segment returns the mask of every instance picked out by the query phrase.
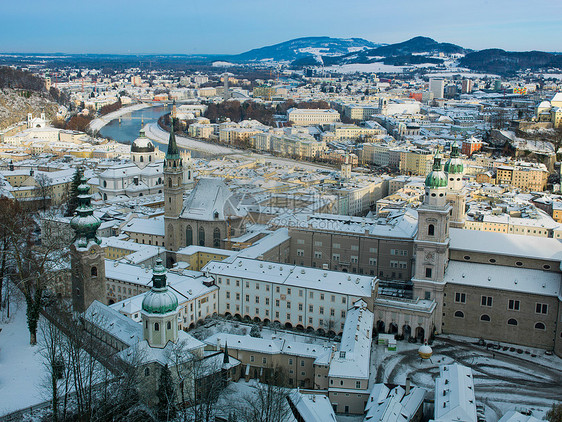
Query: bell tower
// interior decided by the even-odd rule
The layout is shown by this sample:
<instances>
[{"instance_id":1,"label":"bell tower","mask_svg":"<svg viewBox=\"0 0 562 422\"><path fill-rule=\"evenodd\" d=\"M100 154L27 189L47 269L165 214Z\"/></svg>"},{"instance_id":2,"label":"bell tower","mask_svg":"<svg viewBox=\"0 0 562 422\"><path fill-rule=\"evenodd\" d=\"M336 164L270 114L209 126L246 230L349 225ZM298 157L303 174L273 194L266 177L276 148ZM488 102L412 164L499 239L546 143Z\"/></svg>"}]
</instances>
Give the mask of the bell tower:
<instances>
[{"instance_id":1,"label":"bell tower","mask_svg":"<svg viewBox=\"0 0 562 422\"><path fill-rule=\"evenodd\" d=\"M174 235L174 223L179 217L181 213L183 205L183 194L184 190L183 181L183 167L182 160L176 142L174 130L174 121L172 117L171 122L171 127L168 147L165 159L163 172L164 176L164 190L165 214L164 218L165 224L165 247L169 250L173 250L177 249L177 240Z\"/></svg>"},{"instance_id":2,"label":"bell tower","mask_svg":"<svg viewBox=\"0 0 562 422\"><path fill-rule=\"evenodd\" d=\"M167 282L166 269L162 264L162 260L158 259L153 269L152 288L145 296L142 303L142 308L141 312L144 338L151 347L164 348L169 341L176 342L178 338L178 327L177 314L178 300L176 295L168 289Z\"/></svg>"},{"instance_id":3,"label":"bell tower","mask_svg":"<svg viewBox=\"0 0 562 422\"><path fill-rule=\"evenodd\" d=\"M464 167L462 159L460 158L459 147L455 140L451 148L451 152L449 160L445 163L444 170L448 178L448 184L447 201L452 204L451 224L450 222L451 227L462 228L464 225L466 214L465 208L466 206L466 196L463 190L463 181Z\"/></svg>"},{"instance_id":4,"label":"bell tower","mask_svg":"<svg viewBox=\"0 0 562 422\"><path fill-rule=\"evenodd\" d=\"M70 249L71 255L72 301L74 312L83 313L95 299L106 304L105 259L103 250L100 246L101 241L97 236L97 230L101 224L100 220L93 215L93 210L87 179L83 177L78 188L78 205L75 216L70 223L75 232L75 239Z\"/></svg>"},{"instance_id":5,"label":"bell tower","mask_svg":"<svg viewBox=\"0 0 562 422\"><path fill-rule=\"evenodd\" d=\"M424 202L418 209L418 230L414 246L416 259L413 280L414 296L422 300L431 300L436 302L434 320L437 332L441 332L444 279L444 275L448 260L449 234L449 218L452 207L446 202L448 187L447 174L441 169L441 158L438 152L434 158L434 162L432 170L425 179L425 189Z\"/></svg>"}]
</instances>

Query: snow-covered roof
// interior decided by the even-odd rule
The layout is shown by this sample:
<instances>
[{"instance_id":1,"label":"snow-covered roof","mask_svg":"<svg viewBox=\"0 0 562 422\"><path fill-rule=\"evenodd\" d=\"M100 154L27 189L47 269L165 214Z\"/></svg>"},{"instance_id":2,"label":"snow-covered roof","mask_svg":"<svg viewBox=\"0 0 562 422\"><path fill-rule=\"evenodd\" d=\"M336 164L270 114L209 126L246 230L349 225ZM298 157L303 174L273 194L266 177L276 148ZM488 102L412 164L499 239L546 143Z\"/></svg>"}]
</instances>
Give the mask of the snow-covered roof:
<instances>
[{"instance_id":1,"label":"snow-covered roof","mask_svg":"<svg viewBox=\"0 0 562 422\"><path fill-rule=\"evenodd\" d=\"M540 270L489 264L485 264L457 261L450 261L445 273L444 282L449 283L458 284L527 293L537 294L549 296L558 296L561 292L561 282L560 273Z\"/></svg>"},{"instance_id":2,"label":"snow-covered roof","mask_svg":"<svg viewBox=\"0 0 562 422\"><path fill-rule=\"evenodd\" d=\"M417 211L408 209L406 210L391 210L388 214L383 217L360 217L330 214L286 214L272 220L272 224L284 225L290 227L307 228L313 230L324 230L389 237L398 238L406 238L413 239L417 231Z\"/></svg>"},{"instance_id":3,"label":"snow-covered roof","mask_svg":"<svg viewBox=\"0 0 562 422\"><path fill-rule=\"evenodd\" d=\"M435 382L435 396L434 418L435 422L448 422L452 421L477 422L476 405L472 370L468 367L455 363L450 365L440 365L440 375Z\"/></svg>"},{"instance_id":4,"label":"snow-covered roof","mask_svg":"<svg viewBox=\"0 0 562 422\"><path fill-rule=\"evenodd\" d=\"M320 394L304 394L297 390L293 390L288 398L292 403L297 411L304 422L325 422L336 421L336 417L330 401L327 396Z\"/></svg>"},{"instance_id":5,"label":"snow-covered roof","mask_svg":"<svg viewBox=\"0 0 562 422\"><path fill-rule=\"evenodd\" d=\"M376 284L376 278L362 275L341 273L342 272L310 268L238 257L231 262L210 262L203 268L204 272L214 276L240 277L240 278L319 290L361 297L370 297L373 289Z\"/></svg>"},{"instance_id":6,"label":"snow-covered roof","mask_svg":"<svg viewBox=\"0 0 562 422\"><path fill-rule=\"evenodd\" d=\"M322 345L300 342L290 341L280 337L271 339L257 338L246 335L240 335L224 333L220 332L213 335L204 340L205 343L214 346L219 343L223 349L227 343L229 348L236 350L242 350L265 354L283 354L295 356L306 357L315 359L315 364L322 365L327 365L329 364L332 351L332 347Z\"/></svg>"},{"instance_id":7,"label":"snow-covered roof","mask_svg":"<svg viewBox=\"0 0 562 422\"><path fill-rule=\"evenodd\" d=\"M450 249L470 252L487 253L494 255L503 255L517 257L556 261L562 260L562 241L555 239L540 237L471 230L450 228Z\"/></svg>"},{"instance_id":8,"label":"snow-covered roof","mask_svg":"<svg viewBox=\"0 0 562 422\"><path fill-rule=\"evenodd\" d=\"M165 234L164 218L162 216L154 218L134 218L122 228L122 232L127 232L144 234L151 235L164 236Z\"/></svg>"},{"instance_id":9,"label":"snow-covered roof","mask_svg":"<svg viewBox=\"0 0 562 422\"><path fill-rule=\"evenodd\" d=\"M94 300L84 314L84 318L94 325L109 333L113 337L130 346L139 342L142 338L142 326L138 323L96 300Z\"/></svg>"},{"instance_id":10,"label":"snow-covered roof","mask_svg":"<svg viewBox=\"0 0 562 422\"><path fill-rule=\"evenodd\" d=\"M187 219L208 221L219 220L224 220L230 217L242 217L246 215L246 211L240 207L239 201L233 195L222 179L208 178L201 178L197 183L189 196L185 201L181 217Z\"/></svg>"},{"instance_id":11,"label":"snow-covered roof","mask_svg":"<svg viewBox=\"0 0 562 422\"><path fill-rule=\"evenodd\" d=\"M513 410L509 410L498 422L540 422L540 420L530 415L529 416L525 415Z\"/></svg>"},{"instance_id":12,"label":"snow-covered roof","mask_svg":"<svg viewBox=\"0 0 562 422\"><path fill-rule=\"evenodd\" d=\"M191 358L192 354L203 349L204 343L198 340L184 331L178 330L178 338L176 343L169 341L164 348L151 347L145 339L118 353L118 356L126 362L133 362L137 359L141 361L137 363L146 364L156 362L163 366L167 364L170 366L175 366L173 349L177 344L181 345L182 357L185 361ZM141 324L131 321L135 324L141 327ZM129 318L123 316L124 318L129 319Z\"/></svg>"},{"instance_id":13,"label":"snow-covered roof","mask_svg":"<svg viewBox=\"0 0 562 422\"><path fill-rule=\"evenodd\" d=\"M354 304L354 307L348 311L343 331L341 344L339 353L334 356L330 365L329 377L365 379L369 377L370 356L371 348L373 322L374 316L372 312L368 310L364 301L360 300Z\"/></svg>"}]
</instances>

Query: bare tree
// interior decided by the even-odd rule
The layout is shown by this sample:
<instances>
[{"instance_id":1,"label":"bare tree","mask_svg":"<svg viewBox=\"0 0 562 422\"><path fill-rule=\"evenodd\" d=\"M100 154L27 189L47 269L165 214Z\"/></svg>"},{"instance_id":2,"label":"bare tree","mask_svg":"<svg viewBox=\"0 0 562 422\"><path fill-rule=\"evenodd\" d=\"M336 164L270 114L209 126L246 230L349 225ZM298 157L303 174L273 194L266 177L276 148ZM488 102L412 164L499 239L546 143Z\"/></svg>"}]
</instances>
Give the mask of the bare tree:
<instances>
[{"instance_id":1,"label":"bare tree","mask_svg":"<svg viewBox=\"0 0 562 422\"><path fill-rule=\"evenodd\" d=\"M274 421L283 422L287 421L291 412L286 399L289 390L285 387L287 378L285 371L278 367L270 370L266 377L265 382L258 385L256 391L243 397L239 406L237 415L241 421L248 422L265 422Z\"/></svg>"},{"instance_id":2,"label":"bare tree","mask_svg":"<svg viewBox=\"0 0 562 422\"><path fill-rule=\"evenodd\" d=\"M52 200L52 196L53 190L51 180L45 173L37 173L34 179L36 183L36 189L38 196L40 200L40 210L46 211L50 204Z\"/></svg>"},{"instance_id":3,"label":"bare tree","mask_svg":"<svg viewBox=\"0 0 562 422\"><path fill-rule=\"evenodd\" d=\"M40 342L40 352L42 356L46 374L46 384L49 391L52 405L52 418L53 422L64 420L66 414L68 391L69 393L69 374L67 362L65 358L63 344L64 346L64 336L60 330L52 323L45 319L43 319L40 324L41 339ZM65 398L63 403L64 407L63 417L59 417L61 396Z\"/></svg>"}]
</instances>

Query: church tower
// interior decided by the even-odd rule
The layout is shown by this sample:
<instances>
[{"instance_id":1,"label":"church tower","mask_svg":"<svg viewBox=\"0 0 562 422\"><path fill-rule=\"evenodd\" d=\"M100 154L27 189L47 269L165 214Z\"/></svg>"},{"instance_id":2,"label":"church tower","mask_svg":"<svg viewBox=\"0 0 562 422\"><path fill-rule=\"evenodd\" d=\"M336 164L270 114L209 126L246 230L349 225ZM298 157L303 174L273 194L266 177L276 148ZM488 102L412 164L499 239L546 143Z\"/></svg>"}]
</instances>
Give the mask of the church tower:
<instances>
[{"instance_id":1,"label":"church tower","mask_svg":"<svg viewBox=\"0 0 562 422\"><path fill-rule=\"evenodd\" d=\"M182 162L176 142L174 130L174 122L171 118L171 127L168 147L165 159L163 172L164 176L165 225L165 246L170 250L174 250L177 239L175 240L172 220L177 220L181 213L183 205L183 194L184 190L183 181L183 167Z\"/></svg>"},{"instance_id":2,"label":"church tower","mask_svg":"<svg viewBox=\"0 0 562 422\"><path fill-rule=\"evenodd\" d=\"M459 146L455 140L452 146L449 160L445 163L444 170L448 178L448 186L447 201L452 204L451 227L460 228L464 227L465 218L466 196L463 190L463 180L464 168L462 160L460 157Z\"/></svg>"},{"instance_id":3,"label":"church tower","mask_svg":"<svg viewBox=\"0 0 562 422\"><path fill-rule=\"evenodd\" d=\"M168 290L167 283L166 269L162 264L162 260L158 259L153 269L152 288L145 296L142 303L142 308L141 312L144 338L148 343L150 347L164 348L169 341L176 342L178 338L178 327L177 314L178 300L176 295L172 291Z\"/></svg>"},{"instance_id":4,"label":"church tower","mask_svg":"<svg viewBox=\"0 0 562 422\"><path fill-rule=\"evenodd\" d=\"M101 224L100 220L93 215L93 210L87 179L83 177L78 188L78 205L75 216L71 221L71 226L75 232L75 238L71 248L72 296L73 311L83 313L95 299L106 304L105 260L103 250L100 246L101 241L97 236L97 230Z\"/></svg>"},{"instance_id":5,"label":"church tower","mask_svg":"<svg viewBox=\"0 0 562 422\"><path fill-rule=\"evenodd\" d=\"M435 315L435 327L437 331L441 332L444 279L444 275L448 260L449 234L449 219L451 208L446 201L446 197L448 190L448 183L447 174L441 169L441 159L438 152L434 158L434 162L432 170L425 179L425 194L423 203L418 209L418 230L415 242L415 265L413 281L414 286L414 297L424 300L431 300L436 302Z\"/></svg>"}]
</instances>

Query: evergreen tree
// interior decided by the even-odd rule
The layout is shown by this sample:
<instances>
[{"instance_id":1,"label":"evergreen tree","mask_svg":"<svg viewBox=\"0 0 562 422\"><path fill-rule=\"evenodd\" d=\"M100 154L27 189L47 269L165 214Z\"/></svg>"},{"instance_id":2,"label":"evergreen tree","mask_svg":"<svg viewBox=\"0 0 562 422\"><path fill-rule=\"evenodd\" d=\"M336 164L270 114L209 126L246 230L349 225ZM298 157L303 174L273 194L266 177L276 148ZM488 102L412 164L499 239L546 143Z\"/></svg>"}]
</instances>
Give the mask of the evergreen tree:
<instances>
[{"instance_id":1,"label":"evergreen tree","mask_svg":"<svg viewBox=\"0 0 562 422\"><path fill-rule=\"evenodd\" d=\"M167 363L161 372L157 394L159 400L158 407L158 416L160 420L169 421L175 417L175 396L172 375Z\"/></svg>"},{"instance_id":2,"label":"evergreen tree","mask_svg":"<svg viewBox=\"0 0 562 422\"><path fill-rule=\"evenodd\" d=\"M257 325L253 325L250 331L250 334L249 334L251 337L260 338L262 337L260 327Z\"/></svg>"},{"instance_id":3,"label":"evergreen tree","mask_svg":"<svg viewBox=\"0 0 562 422\"><path fill-rule=\"evenodd\" d=\"M68 217L73 216L78 205L78 186L80 185L83 172L81 168L77 168L74 174L70 190L67 201L67 206L65 214Z\"/></svg>"}]
</instances>

